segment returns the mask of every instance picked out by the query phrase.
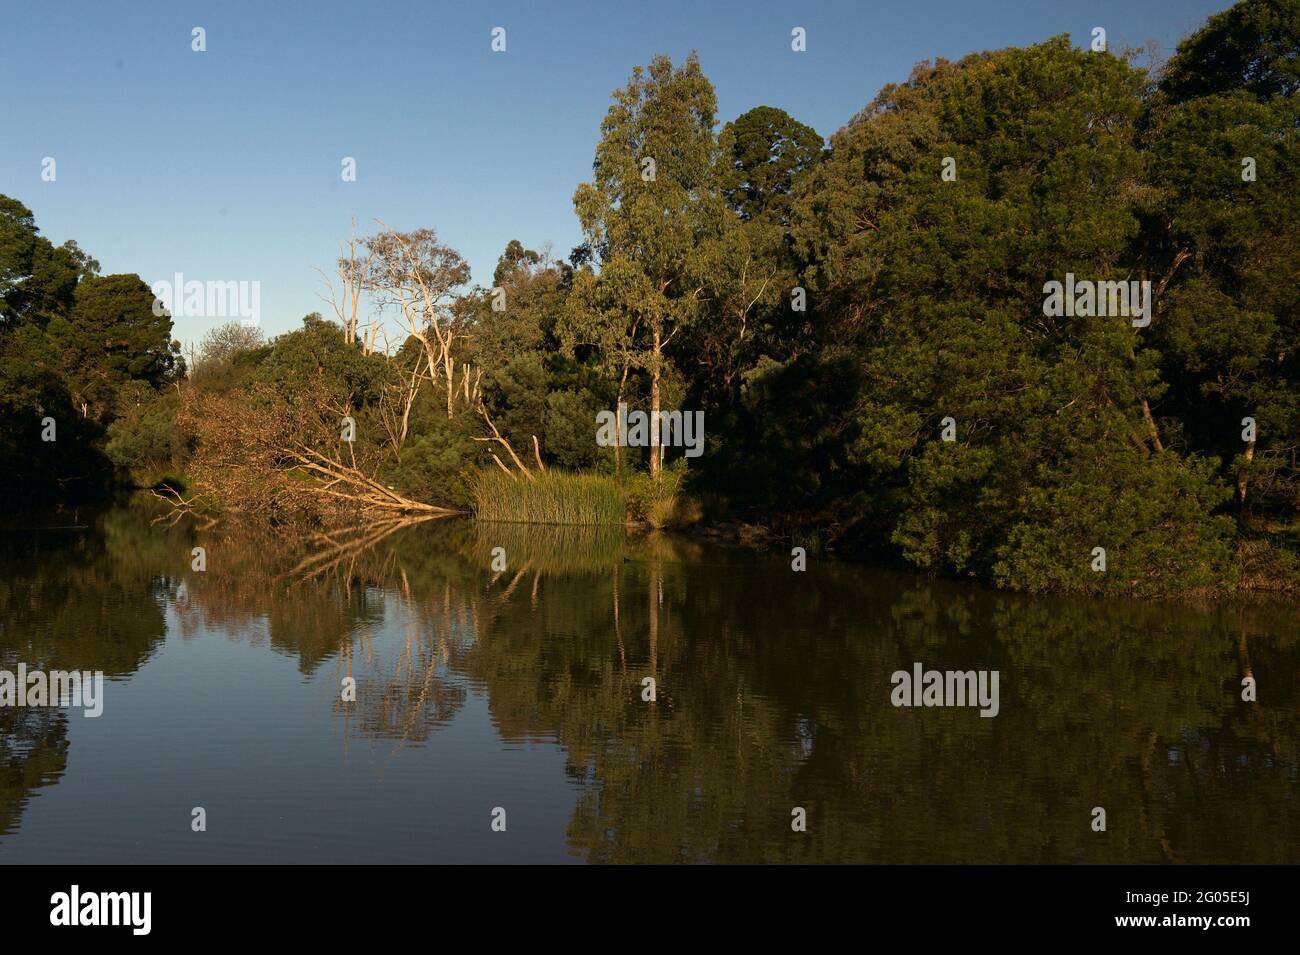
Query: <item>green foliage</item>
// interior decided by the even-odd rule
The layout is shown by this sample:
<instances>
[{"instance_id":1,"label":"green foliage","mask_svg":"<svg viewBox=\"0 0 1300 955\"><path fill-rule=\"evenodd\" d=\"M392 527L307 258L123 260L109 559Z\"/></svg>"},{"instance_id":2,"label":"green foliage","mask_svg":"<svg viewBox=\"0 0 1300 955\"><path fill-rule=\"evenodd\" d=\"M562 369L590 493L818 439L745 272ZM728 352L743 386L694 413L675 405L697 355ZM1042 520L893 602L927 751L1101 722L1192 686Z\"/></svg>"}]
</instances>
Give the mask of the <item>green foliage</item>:
<instances>
[{"instance_id":1,"label":"green foliage","mask_svg":"<svg viewBox=\"0 0 1300 955\"><path fill-rule=\"evenodd\" d=\"M97 275L99 264L70 240L57 248L38 233L31 211L12 197L0 195L0 327L21 320L42 324L52 316L66 314L72 307L79 280Z\"/></svg>"},{"instance_id":2,"label":"green foliage","mask_svg":"<svg viewBox=\"0 0 1300 955\"><path fill-rule=\"evenodd\" d=\"M33 212L15 199L0 195L0 318L10 322L18 313L17 299L20 288L32 271L32 260L37 241Z\"/></svg>"},{"instance_id":3,"label":"green foliage","mask_svg":"<svg viewBox=\"0 0 1300 955\"><path fill-rule=\"evenodd\" d=\"M850 394L804 411L806 425L843 422L826 445L832 456L809 467L803 482L820 481L816 495L863 538L885 533L904 559L920 568L971 575L1026 589L1164 593L1230 583L1231 522L1219 513L1227 501L1218 445L1178 446L1188 430L1160 416L1174 373L1158 344L1173 344L1120 318L1055 318L1043 314L1043 282L1070 273L1093 280L1149 278L1155 240L1143 241L1150 210L1161 194L1147 182L1148 169L1181 160L1144 153L1143 74L1115 57L1079 51L1063 37L1040 45L918 67L908 84L887 88L834 142L831 155L797 185L791 230L819 316L828 323L820 350L856 367L838 380L859 382ZM750 397L768 435L785 432L790 389L764 389L764 380L786 364L753 376ZM1270 337L1245 323L1232 348L1256 349ZM1092 573L1089 554L1098 545L1112 556L1106 574ZM940 176L945 156L956 159L956 181ZM953 418L955 441L940 440L943 419Z\"/></svg>"},{"instance_id":4,"label":"green foliage","mask_svg":"<svg viewBox=\"0 0 1300 955\"><path fill-rule=\"evenodd\" d=\"M1088 448L1055 472L1043 474L1025 493L1004 544L998 547L993 576L1000 585L1036 592L1052 590L1149 596L1206 591L1231 580L1231 540L1235 524L1228 516L1210 516L1231 494L1216 478L1217 462L1167 455L1144 456L1131 446ZM1093 547L1105 548L1105 572L1093 570Z\"/></svg>"},{"instance_id":5,"label":"green foliage","mask_svg":"<svg viewBox=\"0 0 1300 955\"><path fill-rule=\"evenodd\" d=\"M548 391L548 378L542 353L535 351L523 353L509 360L485 377L484 394L499 428L515 447L522 449L530 447L532 435L544 436Z\"/></svg>"},{"instance_id":6,"label":"green foliage","mask_svg":"<svg viewBox=\"0 0 1300 955\"><path fill-rule=\"evenodd\" d=\"M495 269L493 279L494 287L501 287L508 276L520 268L538 264L541 260L541 256L534 250L525 249L520 241L513 238L508 244Z\"/></svg>"},{"instance_id":7,"label":"green foliage","mask_svg":"<svg viewBox=\"0 0 1300 955\"><path fill-rule=\"evenodd\" d=\"M643 472L634 472L627 475L624 485L628 517L634 521L644 522L655 528L661 528L670 523L686 473L686 463L684 458L678 458L664 466L657 478Z\"/></svg>"},{"instance_id":8,"label":"green foliage","mask_svg":"<svg viewBox=\"0 0 1300 955\"><path fill-rule=\"evenodd\" d=\"M54 320L46 327L74 396L106 416L111 410L116 392L130 382L142 382L156 389L166 383L177 366L178 346L173 348L170 316L154 314L154 296L148 285L136 275L89 276L77 284L73 312L68 321Z\"/></svg>"},{"instance_id":9,"label":"green foliage","mask_svg":"<svg viewBox=\"0 0 1300 955\"><path fill-rule=\"evenodd\" d=\"M588 389L578 391L553 391L546 396L544 428L546 447L549 456L565 469L575 470L597 466L600 450L593 441L594 420L602 405Z\"/></svg>"},{"instance_id":10,"label":"green foliage","mask_svg":"<svg viewBox=\"0 0 1300 955\"><path fill-rule=\"evenodd\" d=\"M1300 102L1295 94L1300 43L1300 3L1249 0L1215 17L1180 46L1148 103L1145 118L1151 180L1156 190L1143 240L1156 269L1168 282L1154 336L1163 354L1162 371L1171 386L1163 413L1175 422L1183 444L1221 457L1224 475L1237 485L1239 515L1245 525L1290 522L1300 499L1300 473L1295 464L1300 435L1300 362L1293 345L1300 333L1300 289L1295 280L1300 243L1295 223L1300 216ZM1247 448L1241 437L1243 417L1255 419L1258 439Z\"/></svg>"},{"instance_id":11,"label":"green foliage","mask_svg":"<svg viewBox=\"0 0 1300 955\"><path fill-rule=\"evenodd\" d=\"M101 452L104 428L94 419L84 417L74 403L61 376L40 363L39 355L24 347L40 335L0 335L0 474L4 474L5 494L0 497L0 508L9 509L63 500L83 500L100 495L111 481L111 465ZM41 440L46 417L54 421L56 441Z\"/></svg>"},{"instance_id":12,"label":"green foliage","mask_svg":"<svg viewBox=\"0 0 1300 955\"><path fill-rule=\"evenodd\" d=\"M317 312L304 317L301 329L280 336L270 343L269 351L258 362L255 379L271 386L286 400L291 402L317 388L323 389L345 407L361 407L376 400L383 384L391 374L389 363L379 354L366 354L357 348L347 346L340 326L323 319Z\"/></svg>"},{"instance_id":13,"label":"green foliage","mask_svg":"<svg viewBox=\"0 0 1300 955\"><path fill-rule=\"evenodd\" d=\"M923 569L1031 590L1155 594L1255 586L1292 565L1300 516L1300 284L1297 279L1300 161L1300 2L1243 0L1184 41L1161 73L1149 74L1129 59L1079 48L1068 38L918 65L906 82L889 85L824 146L817 132L777 108L759 105L717 130L717 96L694 55L677 65L658 55L616 92L601 127L591 178L573 196L585 240L567 264L511 239L486 289L455 293L469 278L465 262L428 230L365 240L371 266L354 277L391 306L393 275L435 291L432 300L402 300L415 324L436 314L457 374L410 389L427 354L418 327L395 355L371 354L318 314L269 344L228 334L207 343L183 393L237 428L245 398L261 423L320 449L338 448L335 420L347 413L358 422L356 453L381 481L419 501L466 507L490 519L613 522L669 522L688 462L643 475L644 453L595 447L594 416L619 404L706 411L707 453L691 463L691 493L750 520L816 531L830 549L873 551ZM0 455L19 475L102 471L104 449L120 469L184 468L188 438L169 424L178 364L166 316L154 316L137 276L103 276L74 243L51 246L20 202L0 196L0 394L6 413ZM1135 328L1127 318L1047 315L1043 286L1070 273L1082 281L1149 282L1155 298L1149 327ZM491 427L532 467L535 455L552 467L530 483L492 470L489 449L503 455ZM34 448L32 423L48 412L87 437L81 448ZM1090 569L1093 547L1108 552L1106 573Z\"/></svg>"},{"instance_id":14,"label":"green foliage","mask_svg":"<svg viewBox=\"0 0 1300 955\"><path fill-rule=\"evenodd\" d=\"M444 415L432 414L421 420L419 430L409 438L398 462L384 470L384 479L401 492L415 499L438 505L456 508L467 508L471 502L471 472L473 464L482 456L480 445L473 440L476 433L473 420L463 415L449 419Z\"/></svg>"},{"instance_id":15,"label":"green foliage","mask_svg":"<svg viewBox=\"0 0 1300 955\"><path fill-rule=\"evenodd\" d=\"M653 58L647 68L636 67L626 88L616 90L602 126L593 167L594 181L580 185L573 198L587 244L599 257L600 273L585 268L575 275L558 334L567 354L590 357L611 380L618 382L616 399L622 399L629 372L641 372L648 379L650 414L659 411L661 381L669 372L670 346L677 335L700 320L702 313L695 258L698 245L720 235L729 215L721 193L722 156L715 131L716 95L693 53L676 69L664 55Z\"/></svg>"},{"instance_id":16,"label":"green foliage","mask_svg":"<svg viewBox=\"0 0 1300 955\"><path fill-rule=\"evenodd\" d=\"M168 316L153 314L153 294L137 275L98 276L98 264L72 241L56 247L38 233L31 211L15 199L0 195L0 469L6 484L2 507L19 507L48 502L79 500L100 496L112 484L113 462L106 453L107 431L123 407L147 400L143 393L155 394L182 369ZM54 421L55 441L41 440L46 418ZM131 456L119 442L119 459Z\"/></svg>"},{"instance_id":17,"label":"green foliage","mask_svg":"<svg viewBox=\"0 0 1300 955\"><path fill-rule=\"evenodd\" d=\"M181 464L188 454L188 439L176 426L177 394L173 391L156 392L140 382L134 382L122 389L118 396L118 417L108 426L105 452L114 465L131 476L136 486L152 486L170 469Z\"/></svg>"},{"instance_id":18,"label":"green foliage","mask_svg":"<svg viewBox=\"0 0 1300 955\"><path fill-rule=\"evenodd\" d=\"M783 223L796 178L820 159L823 149L823 138L812 128L796 120L783 110L761 105L748 111L724 127L721 142L729 166L723 178L723 190L729 205L744 221L767 216Z\"/></svg>"},{"instance_id":19,"label":"green foliage","mask_svg":"<svg viewBox=\"0 0 1300 955\"><path fill-rule=\"evenodd\" d=\"M1178 101L1230 92L1240 88L1262 99L1290 96L1300 88L1300 60L1296 54L1296 43L1300 33L1300 5L1293 0L1241 0L1228 10L1211 16L1204 26L1182 42L1166 65L1161 84L1165 92Z\"/></svg>"}]
</instances>

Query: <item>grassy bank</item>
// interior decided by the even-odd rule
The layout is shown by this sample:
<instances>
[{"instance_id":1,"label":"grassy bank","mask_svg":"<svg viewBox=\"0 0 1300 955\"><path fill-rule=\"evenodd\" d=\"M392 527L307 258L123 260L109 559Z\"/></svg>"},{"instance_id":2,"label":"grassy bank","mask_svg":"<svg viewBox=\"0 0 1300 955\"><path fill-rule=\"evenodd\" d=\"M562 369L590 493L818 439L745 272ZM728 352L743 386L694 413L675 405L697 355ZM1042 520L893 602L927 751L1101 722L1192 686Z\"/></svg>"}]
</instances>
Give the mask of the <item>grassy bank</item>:
<instances>
[{"instance_id":1,"label":"grassy bank","mask_svg":"<svg viewBox=\"0 0 1300 955\"><path fill-rule=\"evenodd\" d=\"M623 524L626 520L626 500L622 487L611 477L552 470L534 473L532 480L497 470L483 470L478 473L472 483L472 500L474 513L479 520L533 524L574 525Z\"/></svg>"},{"instance_id":2,"label":"grassy bank","mask_svg":"<svg viewBox=\"0 0 1300 955\"><path fill-rule=\"evenodd\" d=\"M549 525L607 525L634 522L661 528L672 522L685 470L684 462L675 462L665 467L657 481L642 473L629 474L622 483L612 476L551 470L534 473L532 480L498 470L481 470L472 481L473 510L478 520Z\"/></svg>"}]
</instances>

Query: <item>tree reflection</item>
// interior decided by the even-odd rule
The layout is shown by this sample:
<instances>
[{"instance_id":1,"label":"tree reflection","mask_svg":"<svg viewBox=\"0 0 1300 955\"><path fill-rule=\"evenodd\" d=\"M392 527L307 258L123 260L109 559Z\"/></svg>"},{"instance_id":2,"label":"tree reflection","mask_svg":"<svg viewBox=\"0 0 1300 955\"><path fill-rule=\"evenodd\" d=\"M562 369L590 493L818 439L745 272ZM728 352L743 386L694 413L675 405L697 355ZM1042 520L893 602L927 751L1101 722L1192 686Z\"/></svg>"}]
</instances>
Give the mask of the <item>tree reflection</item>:
<instances>
[{"instance_id":1,"label":"tree reflection","mask_svg":"<svg viewBox=\"0 0 1300 955\"><path fill-rule=\"evenodd\" d=\"M14 673L21 662L30 670L102 671L108 681L134 674L163 640L165 628L162 606L156 595L156 568L164 561L168 546L139 516L128 511L35 514L20 520L9 518L0 536L0 668ZM0 707L0 836L14 831L25 804L37 788L55 783L67 767L67 718L65 710Z\"/></svg>"},{"instance_id":2,"label":"tree reflection","mask_svg":"<svg viewBox=\"0 0 1300 955\"><path fill-rule=\"evenodd\" d=\"M1297 801L1298 612L1291 606L1034 599L829 561L795 574L785 559L620 529L544 528L438 520L341 529L310 540L288 540L265 528L152 528L140 514L117 510L56 547L49 534L5 557L0 590L5 652L60 665L130 673L162 638L165 612L183 638L210 631L267 644L323 683L356 680L355 702L335 694L329 711L351 737L391 743L395 755L456 719L473 688L481 688L503 742L555 741L579 793L567 831L571 852L601 862L1295 862L1300 824ZM12 827L25 795L63 771L62 724L0 712L0 826ZM893 708L888 675L917 661L930 668L1000 670L1000 714L986 720L971 708ZM1258 680L1259 702L1241 702L1241 679ZM207 548L208 572L188 570L195 546ZM1091 808L1107 809L1108 832L1090 830ZM808 832L791 832L790 812L807 809ZM641 698L646 676L658 682L655 702ZM492 570L497 547L506 551L506 570Z\"/></svg>"}]
</instances>

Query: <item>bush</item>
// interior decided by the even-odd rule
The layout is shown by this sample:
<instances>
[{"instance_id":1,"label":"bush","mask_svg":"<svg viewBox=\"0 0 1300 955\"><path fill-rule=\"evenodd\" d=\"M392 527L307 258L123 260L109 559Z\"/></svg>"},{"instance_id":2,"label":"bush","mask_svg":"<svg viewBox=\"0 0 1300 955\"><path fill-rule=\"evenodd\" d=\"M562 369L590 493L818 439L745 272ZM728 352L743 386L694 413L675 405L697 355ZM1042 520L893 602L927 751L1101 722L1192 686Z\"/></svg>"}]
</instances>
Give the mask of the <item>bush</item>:
<instances>
[{"instance_id":1,"label":"bush","mask_svg":"<svg viewBox=\"0 0 1300 955\"><path fill-rule=\"evenodd\" d=\"M158 393L143 383L133 382L122 389L118 403L120 416L108 426L105 452L116 467L128 474L135 485L143 487L152 485L160 473L183 463L187 450L185 437L176 424L177 402L173 392Z\"/></svg>"},{"instance_id":2,"label":"bush","mask_svg":"<svg viewBox=\"0 0 1300 955\"><path fill-rule=\"evenodd\" d=\"M418 500L447 507L464 508L471 504L472 462L483 457L482 447L473 440L474 423L470 416L462 414L450 419L440 412L419 421L420 431L409 437L402 451L400 463L386 468L383 478L400 492Z\"/></svg>"},{"instance_id":3,"label":"bush","mask_svg":"<svg viewBox=\"0 0 1300 955\"><path fill-rule=\"evenodd\" d=\"M1109 454L1082 454L1027 493L1021 517L1012 527L992 574L999 585L1034 592L1057 591L1154 596L1212 590L1229 578L1233 519L1213 513L1231 494L1215 476L1217 462L1181 457L1172 452L1144 457L1112 450ZM1092 569L1094 547L1106 549L1106 571Z\"/></svg>"},{"instance_id":4,"label":"bush","mask_svg":"<svg viewBox=\"0 0 1300 955\"><path fill-rule=\"evenodd\" d=\"M686 473L686 462L683 457L663 466L658 482L647 473L636 472L629 475L624 486L627 502L628 515L632 520L648 522L652 527L659 528L669 523L674 511L676 500Z\"/></svg>"}]
</instances>

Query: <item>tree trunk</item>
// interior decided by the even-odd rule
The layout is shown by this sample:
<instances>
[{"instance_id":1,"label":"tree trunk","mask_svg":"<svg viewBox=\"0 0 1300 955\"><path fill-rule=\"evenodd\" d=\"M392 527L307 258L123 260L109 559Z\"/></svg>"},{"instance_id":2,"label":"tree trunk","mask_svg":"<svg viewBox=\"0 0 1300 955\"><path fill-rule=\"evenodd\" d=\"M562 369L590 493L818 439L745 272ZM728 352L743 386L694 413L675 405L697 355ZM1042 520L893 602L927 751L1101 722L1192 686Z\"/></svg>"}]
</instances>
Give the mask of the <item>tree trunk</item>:
<instances>
[{"instance_id":1,"label":"tree trunk","mask_svg":"<svg viewBox=\"0 0 1300 955\"><path fill-rule=\"evenodd\" d=\"M653 337L653 348L650 413L650 472L653 479L659 480L662 458L662 450L660 444L660 388L661 366L661 328L656 324Z\"/></svg>"},{"instance_id":2,"label":"tree trunk","mask_svg":"<svg viewBox=\"0 0 1300 955\"><path fill-rule=\"evenodd\" d=\"M1160 453L1164 451L1163 445L1160 439L1158 430L1149 406L1147 399L1143 398L1141 403L1144 418L1149 436L1156 452Z\"/></svg>"},{"instance_id":3,"label":"tree trunk","mask_svg":"<svg viewBox=\"0 0 1300 955\"><path fill-rule=\"evenodd\" d=\"M1245 453L1246 464L1240 471L1238 475L1237 485L1239 504L1244 511L1246 501L1248 486L1248 473L1250 465L1253 460L1255 449L1255 441L1249 441L1247 445Z\"/></svg>"},{"instance_id":4,"label":"tree trunk","mask_svg":"<svg viewBox=\"0 0 1300 955\"><path fill-rule=\"evenodd\" d=\"M454 361L449 347L444 349L444 357L445 371L447 379L447 416L449 420L454 417L454 397L455 393L454 372Z\"/></svg>"},{"instance_id":5,"label":"tree trunk","mask_svg":"<svg viewBox=\"0 0 1300 955\"><path fill-rule=\"evenodd\" d=\"M622 477L621 467L622 461L622 444L621 437L623 433L624 422L623 415L623 401L626 383L630 368L630 362L625 360L618 388L616 403L616 438L614 447L616 472L616 477L621 483Z\"/></svg>"}]
</instances>

